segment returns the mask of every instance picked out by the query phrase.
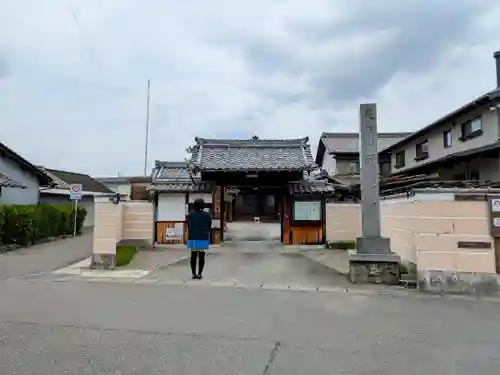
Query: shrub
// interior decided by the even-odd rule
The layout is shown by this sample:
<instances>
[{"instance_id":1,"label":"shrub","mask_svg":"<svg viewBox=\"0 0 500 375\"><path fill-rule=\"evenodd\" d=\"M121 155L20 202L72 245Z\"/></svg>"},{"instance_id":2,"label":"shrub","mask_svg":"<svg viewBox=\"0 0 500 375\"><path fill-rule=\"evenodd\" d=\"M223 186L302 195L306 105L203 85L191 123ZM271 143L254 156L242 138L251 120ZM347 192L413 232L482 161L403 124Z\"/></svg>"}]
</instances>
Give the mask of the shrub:
<instances>
[{"instance_id":1,"label":"shrub","mask_svg":"<svg viewBox=\"0 0 500 375\"><path fill-rule=\"evenodd\" d=\"M50 237L54 237L73 234L74 217L75 211L74 205L68 204L50 205L52 204L40 204L36 205L0 205L0 244L8 245L13 244L24 246L42 242ZM84 208L78 207L77 214L77 234L80 234L87 213Z\"/></svg>"},{"instance_id":2,"label":"shrub","mask_svg":"<svg viewBox=\"0 0 500 375\"><path fill-rule=\"evenodd\" d=\"M116 250L116 266L118 267L127 265L130 263L137 252L137 247L133 245L117 245Z\"/></svg>"}]
</instances>

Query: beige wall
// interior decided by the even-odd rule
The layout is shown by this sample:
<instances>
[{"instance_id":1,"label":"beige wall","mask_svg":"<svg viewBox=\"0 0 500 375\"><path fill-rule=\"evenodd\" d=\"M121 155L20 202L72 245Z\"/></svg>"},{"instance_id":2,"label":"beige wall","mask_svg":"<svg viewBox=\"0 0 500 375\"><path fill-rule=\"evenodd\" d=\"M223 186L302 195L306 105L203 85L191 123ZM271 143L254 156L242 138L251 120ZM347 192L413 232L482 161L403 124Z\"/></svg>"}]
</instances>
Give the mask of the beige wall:
<instances>
[{"instance_id":1,"label":"beige wall","mask_svg":"<svg viewBox=\"0 0 500 375\"><path fill-rule=\"evenodd\" d=\"M464 272L495 273L495 259L493 241L489 234L487 203L483 201L455 201L453 194L446 194L442 193L430 194L425 193L411 198L388 199L381 202L381 227L383 236L390 238L392 251L400 255L403 262L411 262L416 264L419 271L434 270ZM327 241L344 240L354 240L360 232L360 208L358 204L329 204L327 210ZM480 249L458 248L458 242L489 242L492 246L488 249Z\"/></svg>"},{"instance_id":2,"label":"beige wall","mask_svg":"<svg viewBox=\"0 0 500 375\"><path fill-rule=\"evenodd\" d=\"M340 241L349 241L354 240L361 235L361 220L359 204L351 203L328 203L326 206L326 215L327 225L326 236L327 242Z\"/></svg>"},{"instance_id":3,"label":"beige wall","mask_svg":"<svg viewBox=\"0 0 500 375\"><path fill-rule=\"evenodd\" d=\"M145 240L152 244L154 232L154 208L152 203L145 201L128 201L123 204L124 211L123 214L123 239Z\"/></svg>"},{"instance_id":4,"label":"beige wall","mask_svg":"<svg viewBox=\"0 0 500 375\"><path fill-rule=\"evenodd\" d=\"M122 229L121 218L123 209L121 204L117 205L114 204L107 199L96 199L94 209L94 221L93 244L93 252L96 254L115 254L116 250L116 244L122 239Z\"/></svg>"},{"instance_id":5,"label":"beige wall","mask_svg":"<svg viewBox=\"0 0 500 375\"><path fill-rule=\"evenodd\" d=\"M455 119L454 123L450 122L440 126L419 138L403 146L392 151L392 173L400 172L406 169L438 159L450 154L468 150L497 142L500 137L500 133L498 115L498 111L492 111L486 106ZM482 116L482 125L483 135L463 142L458 139L461 137L461 124L480 115ZM416 153L416 144L428 139L429 158L421 161L415 161ZM405 162L405 166L401 168L395 168L396 153L404 149L406 151ZM451 129L452 137L452 146L449 148L444 148L443 143L443 131ZM499 177L500 172L497 171Z\"/></svg>"},{"instance_id":6,"label":"beige wall","mask_svg":"<svg viewBox=\"0 0 500 375\"><path fill-rule=\"evenodd\" d=\"M93 237L93 252L96 254L115 254L116 250L116 244L122 240L144 240L150 243L153 243L153 204L145 201L126 201L116 205L109 201L109 198L100 198L95 201L94 216L95 214L95 221Z\"/></svg>"}]
</instances>

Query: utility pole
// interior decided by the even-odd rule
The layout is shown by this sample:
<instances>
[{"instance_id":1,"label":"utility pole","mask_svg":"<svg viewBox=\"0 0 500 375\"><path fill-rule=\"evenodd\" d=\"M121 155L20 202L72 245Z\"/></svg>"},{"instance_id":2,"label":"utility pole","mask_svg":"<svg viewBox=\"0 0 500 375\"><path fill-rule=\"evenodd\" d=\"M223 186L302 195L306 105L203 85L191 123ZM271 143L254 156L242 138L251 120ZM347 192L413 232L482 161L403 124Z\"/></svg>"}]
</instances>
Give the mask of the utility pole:
<instances>
[{"instance_id":1,"label":"utility pole","mask_svg":"<svg viewBox=\"0 0 500 375\"><path fill-rule=\"evenodd\" d=\"M145 140L145 144L144 165L144 176L147 176L147 168L148 148L148 139L149 127L150 107L150 81L148 78L147 93L147 100L146 119Z\"/></svg>"}]
</instances>

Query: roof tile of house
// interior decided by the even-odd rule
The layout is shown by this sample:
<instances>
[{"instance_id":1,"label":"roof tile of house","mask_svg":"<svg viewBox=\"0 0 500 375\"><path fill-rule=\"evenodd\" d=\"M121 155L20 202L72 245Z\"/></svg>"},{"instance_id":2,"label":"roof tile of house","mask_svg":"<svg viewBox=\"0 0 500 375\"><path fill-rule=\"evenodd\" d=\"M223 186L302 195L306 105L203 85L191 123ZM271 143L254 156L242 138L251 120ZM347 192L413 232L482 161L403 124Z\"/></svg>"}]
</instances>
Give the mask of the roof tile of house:
<instances>
[{"instance_id":1,"label":"roof tile of house","mask_svg":"<svg viewBox=\"0 0 500 375\"><path fill-rule=\"evenodd\" d=\"M327 151L333 153L359 153L359 133L323 133L321 136L321 140L324 144ZM379 133L377 142L379 152L402 140L412 133Z\"/></svg>"},{"instance_id":2,"label":"roof tile of house","mask_svg":"<svg viewBox=\"0 0 500 375\"><path fill-rule=\"evenodd\" d=\"M310 170L315 167L307 137L298 139L259 139L255 138L243 140L225 139L210 139L196 138L196 144L193 148L191 164L200 170L225 171L268 171L291 170Z\"/></svg>"},{"instance_id":3,"label":"roof tile of house","mask_svg":"<svg viewBox=\"0 0 500 375\"><path fill-rule=\"evenodd\" d=\"M8 147L8 146L0 142L0 157L5 157L15 162L19 167L32 173L35 175L38 181L41 186L48 186L51 182L50 177L39 168Z\"/></svg>"},{"instance_id":4,"label":"roof tile of house","mask_svg":"<svg viewBox=\"0 0 500 375\"><path fill-rule=\"evenodd\" d=\"M304 180L306 181L295 182L289 183L289 190L291 194L329 194L334 193L335 189L333 185L324 180Z\"/></svg>"},{"instance_id":5,"label":"roof tile of house","mask_svg":"<svg viewBox=\"0 0 500 375\"><path fill-rule=\"evenodd\" d=\"M0 187L20 188L27 188L27 186L26 185L19 182L13 180L7 176L1 173L0 174Z\"/></svg>"},{"instance_id":6,"label":"roof tile of house","mask_svg":"<svg viewBox=\"0 0 500 375\"><path fill-rule=\"evenodd\" d=\"M191 172L188 168L187 162L174 162L156 161L152 179L152 184L147 187L148 190L153 191L183 192L196 191L212 191L213 187L210 183L200 183L200 174Z\"/></svg>"},{"instance_id":7,"label":"roof tile of house","mask_svg":"<svg viewBox=\"0 0 500 375\"><path fill-rule=\"evenodd\" d=\"M46 167L38 167L43 171L53 180L55 184L55 188L60 189L69 189L71 184L81 184L84 191L96 192L101 193L112 193L114 192L87 174L83 174L59 170L44 168Z\"/></svg>"}]
</instances>

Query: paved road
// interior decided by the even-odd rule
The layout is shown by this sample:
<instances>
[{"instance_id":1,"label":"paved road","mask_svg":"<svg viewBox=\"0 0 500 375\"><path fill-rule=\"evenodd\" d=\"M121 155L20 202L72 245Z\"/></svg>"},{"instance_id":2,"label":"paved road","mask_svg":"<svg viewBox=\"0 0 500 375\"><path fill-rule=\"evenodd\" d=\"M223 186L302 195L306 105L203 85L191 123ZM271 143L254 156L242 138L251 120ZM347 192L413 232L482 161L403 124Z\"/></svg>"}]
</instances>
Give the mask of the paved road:
<instances>
[{"instance_id":1,"label":"paved road","mask_svg":"<svg viewBox=\"0 0 500 375\"><path fill-rule=\"evenodd\" d=\"M323 293L239 290L230 288L146 285L85 282L47 282L16 279L0 282L0 300L8 302L0 304L0 375L51 374L204 374L288 375L319 374L441 374L496 374L500 370L498 303L428 298L369 296Z\"/></svg>"},{"instance_id":2,"label":"paved road","mask_svg":"<svg viewBox=\"0 0 500 375\"><path fill-rule=\"evenodd\" d=\"M272 251L270 252L240 252L212 253L208 252L206 260L206 267L204 273L204 282L231 283L242 285L255 285L259 284L276 285L328 286L340 286L347 287L351 285L345 276L306 257L299 253L283 253ZM154 269L147 277L166 281L187 280L191 279L190 263L189 258L167 266Z\"/></svg>"},{"instance_id":3,"label":"paved road","mask_svg":"<svg viewBox=\"0 0 500 375\"><path fill-rule=\"evenodd\" d=\"M53 242L38 245L5 253L0 253L0 280L16 277L23 276L34 273L51 271L78 261L90 256L92 252L92 235L87 233L75 238L69 238Z\"/></svg>"},{"instance_id":4,"label":"paved road","mask_svg":"<svg viewBox=\"0 0 500 375\"><path fill-rule=\"evenodd\" d=\"M37 278L0 280L0 374L30 375L35 374L191 374L301 375L334 374L455 374L497 374L500 369L500 322L498 318L500 303L420 296L374 296L341 292L321 293L213 287L208 284L198 286L71 281L59 282L45 275ZM283 255L271 248L237 248L209 256L206 277L220 280L236 277L241 281L259 281L326 285L346 282L339 275L298 254ZM14 276L54 268L76 255L86 257L85 246L92 239L85 237L73 241L56 251L45 249L26 255L35 264L20 266L9 272ZM184 278L190 267L186 261L152 271L168 278ZM148 261L156 262L155 257L149 254Z\"/></svg>"}]
</instances>

